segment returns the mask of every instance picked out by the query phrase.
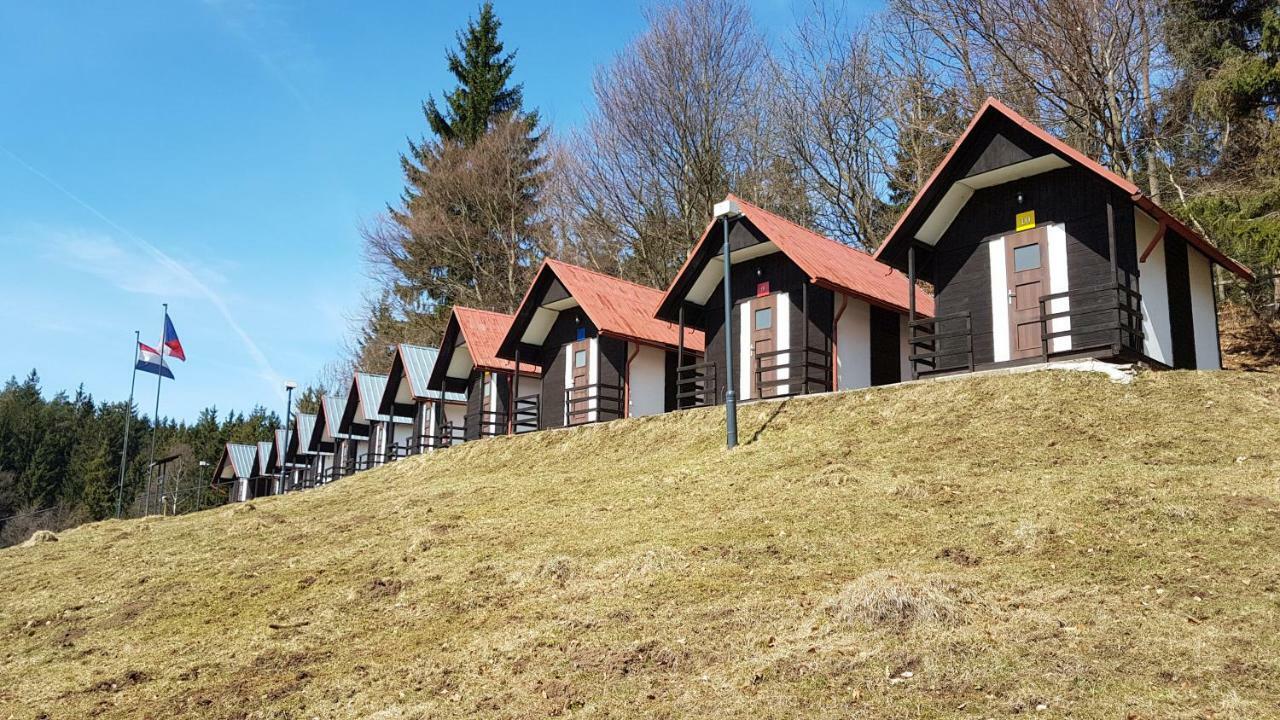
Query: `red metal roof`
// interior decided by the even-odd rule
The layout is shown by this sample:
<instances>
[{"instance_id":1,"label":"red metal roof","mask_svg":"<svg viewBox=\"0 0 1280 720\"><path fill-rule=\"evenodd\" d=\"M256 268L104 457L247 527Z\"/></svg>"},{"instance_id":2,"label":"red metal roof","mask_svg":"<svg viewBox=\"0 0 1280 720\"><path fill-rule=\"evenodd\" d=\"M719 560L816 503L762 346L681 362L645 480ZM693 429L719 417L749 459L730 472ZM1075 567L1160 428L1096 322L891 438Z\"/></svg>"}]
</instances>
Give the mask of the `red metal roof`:
<instances>
[{"instance_id":1,"label":"red metal roof","mask_svg":"<svg viewBox=\"0 0 1280 720\"><path fill-rule=\"evenodd\" d=\"M870 254L818 234L783 217L763 209L731 193L727 198L736 202L747 219L809 276L811 282L831 290L862 298L873 304L904 312L908 311L908 280L901 272L875 261ZM916 313L931 317L934 313L934 299L926 291L916 288ZM684 274L715 226L714 219L708 225L676 277ZM674 281L668 293L675 289Z\"/></svg>"},{"instance_id":2,"label":"red metal roof","mask_svg":"<svg viewBox=\"0 0 1280 720\"><path fill-rule=\"evenodd\" d=\"M1136 185L1080 152L992 97L988 97L939 165L917 193L905 212L901 215L887 238L894 238L924 196L989 109L1000 114L1038 139L1049 145L1054 152L1090 171L1130 196L1131 200L1163 225L1172 228L1187 241L1216 262L1246 280L1254 280L1250 270L1224 254L1196 232L1148 198ZM884 252L889 242L881 244L876 254L877 258Z\"/></svg>"},{"instance_id":3,"label":"red metal roof","mask_svg":"<svg viewBox=\"0 0 1280 720\"><path fill-rule=\"evenodd\" d=\"M673 348L678 346L678 325L654 317L663 295L662 291L557 260L547 259L539 273L548 270L552 271L601 332L624 338L638 343ZM704 351L704 339L701 331L686 328L684 343L686 349L696 352Z\"/></svg>"},{"instance_id":4,"label":"red metal roof","mask_svg":"<svg viewBox=\"0 0 1280 720\"><path fill-rule=\"evenodd\" d=\"M458 306L454 306L452 310L471 357L474 366L482 370L514 372L515 362L497 357L498 350L514 319L513 315ZM522 373L540 373L540 367L522 361Z\"/></svg>"}]
</instances>

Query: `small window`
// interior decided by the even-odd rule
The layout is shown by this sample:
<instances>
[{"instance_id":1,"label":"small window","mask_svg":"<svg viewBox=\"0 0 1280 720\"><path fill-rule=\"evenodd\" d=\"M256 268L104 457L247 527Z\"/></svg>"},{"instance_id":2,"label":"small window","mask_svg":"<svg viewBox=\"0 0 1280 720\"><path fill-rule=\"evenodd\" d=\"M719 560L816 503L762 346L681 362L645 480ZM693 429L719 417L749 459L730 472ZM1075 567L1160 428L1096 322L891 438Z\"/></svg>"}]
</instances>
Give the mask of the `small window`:
<instances>
[{"instance_id":1,"label":"small window","mask_svg":"<svg viewBox=\"0 0 1280 720\"><path fill-rule=\"evenodd\" d=\"M772 328L772 308L767 308L756 309L754 317L754 327L757 331Z\"/></svg>"},{"instance_id":2,"label":"small window","mask_svg":"<svg viewBox=\"0 0 1280 720\"><path fill-rule=\"evenodd\" d=\"M576 331L576 340L582 341L586 339L586 327L578 327Z\"/></svg>"},{"instance_id":3,"label":"small window","mask_svg":"<svg viewBox=\"0 0 1280 720\"><path fill-rule=\"evenodd\" d=\"M579 350L575 352L574 365L576 367L584 367L587 363L587 350Z\"/></svg>"},{"instance_id":4,"label":"small window","mask_svg":"<svg viewBox=\"0 0 1280 720\"><path fill-rule=\"evenodd\" d=\"M1041 267L1041 253L1040 246L1038 243L1014 248L1013 252L1014 258L1014 272L1020 272L1037 269Z\"/></svg>"}]
</instances>

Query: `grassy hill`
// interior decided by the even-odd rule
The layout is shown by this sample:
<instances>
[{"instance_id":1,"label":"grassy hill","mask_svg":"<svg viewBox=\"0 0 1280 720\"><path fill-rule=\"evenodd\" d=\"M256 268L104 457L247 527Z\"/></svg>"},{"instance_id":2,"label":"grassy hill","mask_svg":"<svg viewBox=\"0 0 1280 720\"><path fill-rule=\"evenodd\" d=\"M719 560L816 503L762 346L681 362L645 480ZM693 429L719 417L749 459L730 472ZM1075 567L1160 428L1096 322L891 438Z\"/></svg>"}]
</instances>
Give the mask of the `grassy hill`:
<instances>
[{"instance_id":1,"label":"grassy hill","mask_svg":"<svg viewBox=\"0 0 1280 720\"><path fill-rule=\"evenodd\" d=\"M1117 386L1094 374L1042 373L898 387L748 406L742 410L743 448L722 452L722 411L713 409L477 443L370 472L319 490L171 519L97 523L64 533L58 541L0 551L0 718L155 717L243 718L628 717L923 717L1226 718L1280 716L1280 377L1265 374L1168 372Z\"/></svg>"}]
</instances>

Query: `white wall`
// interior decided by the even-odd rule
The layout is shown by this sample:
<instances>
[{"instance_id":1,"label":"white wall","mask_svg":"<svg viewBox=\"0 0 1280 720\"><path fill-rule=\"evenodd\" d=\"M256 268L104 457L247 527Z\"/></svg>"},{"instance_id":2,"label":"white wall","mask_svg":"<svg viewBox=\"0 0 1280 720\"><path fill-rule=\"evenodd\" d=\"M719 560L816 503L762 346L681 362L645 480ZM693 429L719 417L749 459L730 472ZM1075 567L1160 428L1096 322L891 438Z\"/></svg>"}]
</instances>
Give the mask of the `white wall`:
<instances>
[{"instance_id":1,"label":"white wall","mask_svg":"<svg viewBox=\"0 0 1280 720\"><path fill-rule=\"evenodd\" d=\"M451 403L444 403L444 415L446 422L451 422L455 428L460 428L463 426L466 409L465 404Z\"/></svg>"},{"instance_id":2,"label":"white wall","mask_svg":"<svg viewBox=\"0 0 1280 720\"><path fill-rule=\"evenodd\" d=\"M1192 320L1194 332L1196 368L1206 370L1216 370L1221 368L1218 330L1212 278L1212 265L1208 258L1192 247L1188 246L1188 267L1191 301Z\"/></svg>"},{"instance_id":3,"label":"white wall","mask_svg":"<svg viewBox=\"0 0 1280 720\"><path fill-rule=\"evenodd\" d=\"M837 364L837 387L842 390L867 387L871 385L870 352L870 304L858 299L847 298L847 303L836 324ZM840 312L840 308L847 297L839 294L835 299L836 312Z\"/></svg>"},{"instance_id":4,"label":"white wall","mask_svg":"<svg viewBox=\"0 0 1280 720\"><path fill-rule=\"evenodd\" d=\"M1065 226L1060 223L1048 227L1047 231L1049 288L1047 295L1069 291L1069 277L1067 261L1067 248ZM1057 298L1049 302L1046 309L1048 313L1066 312L1070 310L1070 298ZM1053 338L1051 352L1061 352L1070 350L1072 346L1072 339L1070 335ZM1050 322L1049 332L1065 332L1071 329L1069 317L1059 317Z\"/></svg>"},{"instance_id":5,"label":"white wall","mask_svg":"<svg viewBox=\"0 0 1280 720\"><path fill-rule=\"evenodd\" d=\"M661 349L650 346L627 343L627 358L635 357L630 360L627 384L628 388L628 404L627 413L629 418L662 413L665 409L666 369L665 357L666 353Z\"/></svg>"},{"instance_id":6,"label":"white wall","mask_svg":"<svg viewBox=\"0 0 1280 720\"><path fill-rule=\"evenodd\" d=\"M1168 295L1168 285L1165 261L1165 246L1162 242L1157 244L1148 259L1139 262L1139 289L1141 296L1142 326L1144 335L1144 354L1155 360L1171 366L1173 362ZM1135 239L1137 255L1139 259L1158 231L1158 223L1144 212L1135 209Z\"/></svg>"},{"instance_id":7,"label":"white wall","mask_svg":"<svg viewBox=\"0 0 1280 720\"><path fill-rule=\"evenodd\" d=\"M1004 237L988 242L992 312L991 324L993 341L993 362L1008 361L1011 357L1011 347L1009 327L1009 303L1007 283ZM974 329L977 333L981 329L975 320Z\"/></svg>"}]
</instances>

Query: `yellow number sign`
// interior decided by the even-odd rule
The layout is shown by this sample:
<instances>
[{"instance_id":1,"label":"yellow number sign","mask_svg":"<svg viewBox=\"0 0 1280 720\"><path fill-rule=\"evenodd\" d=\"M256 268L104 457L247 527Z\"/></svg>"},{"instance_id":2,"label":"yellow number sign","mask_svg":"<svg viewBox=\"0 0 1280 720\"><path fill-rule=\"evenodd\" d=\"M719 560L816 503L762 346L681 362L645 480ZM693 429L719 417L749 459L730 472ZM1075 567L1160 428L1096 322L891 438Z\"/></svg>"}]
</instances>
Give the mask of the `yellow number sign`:
<instances>
[{"instance_id":1,"label":"yellow number sign","mask_svg":"<svg viewBox=\"0 0 1280 720\"><path fill-rule=\"evenodd\" d=\"M1016 218L1016 231L1020 231L1032 228L1036 226L1035 211L1033 210L1017 213Z\"/></svg>"}]
</instances>

